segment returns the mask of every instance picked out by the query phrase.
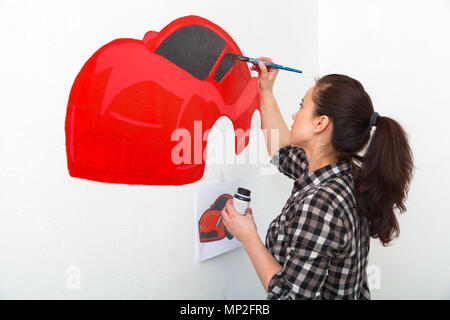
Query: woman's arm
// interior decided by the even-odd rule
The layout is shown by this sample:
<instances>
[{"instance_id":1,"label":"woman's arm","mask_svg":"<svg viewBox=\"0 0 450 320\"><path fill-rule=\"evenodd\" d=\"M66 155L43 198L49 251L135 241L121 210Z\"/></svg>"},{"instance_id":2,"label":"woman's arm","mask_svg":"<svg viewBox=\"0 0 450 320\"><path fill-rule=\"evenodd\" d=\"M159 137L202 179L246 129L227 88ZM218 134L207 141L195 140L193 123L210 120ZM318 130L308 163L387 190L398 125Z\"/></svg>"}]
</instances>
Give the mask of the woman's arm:
<instances>
[{"instance_id":1,"label":"woman's arm","mask_svg":"<svg viewBox=\"0 0 450 320\"><path fill-rule=\"evenodd\" d=\"M279 69L270 68L268 69L261 61L258 66L254 65L250 68L258 72L261 117L261 124L266 142L267 149L271 157L272 155L281 148L290 144L290 132L283 118L273 93L273 86ZM261 57L259 58L270 62L274 62L269 58Z\"/></svg>"},{"instance_id":2,"label":"woman's arm","mask_svg":"<svg viewBox=\"0 0 450 320\"><path fill-rule=\"evenodd\" d=\"M274 275L282 270L282 267L275 259L264 245L258 235L257 233L254 237L250 238L244 243L244 247L247 252L250 259L255 269L266 292L268 292L268 286L270 281Z\"/></svg>"},{"instance_id":3,"label":"woman's arm","mask_svg":"<svg viewBox=\"0 0 450 320\"><path fill-rule=\"evenodd\" d=\"M242 242L266 291L268 291L268 287L271 279L278 272L282 270L282 267L275 259L266 248L260 239L258 235L251 208L246 209L246 215L239 214L235 209L230 198L221 213L222 215L224 224L232 235L238 240Z\"/></svg>"},{"instance_id":4,"label":"woman's arm","mask_svg":"<svg viewBox=\"0 0 450 320\"><path fill-rule=\"evenodd\" d=\"M271 157L272 157L275 152L284 147L290 144L290 132L283 118L272 91L268 92L260 92L261 125L265 138L267 149Z\"/></svg>"}]
</instances>

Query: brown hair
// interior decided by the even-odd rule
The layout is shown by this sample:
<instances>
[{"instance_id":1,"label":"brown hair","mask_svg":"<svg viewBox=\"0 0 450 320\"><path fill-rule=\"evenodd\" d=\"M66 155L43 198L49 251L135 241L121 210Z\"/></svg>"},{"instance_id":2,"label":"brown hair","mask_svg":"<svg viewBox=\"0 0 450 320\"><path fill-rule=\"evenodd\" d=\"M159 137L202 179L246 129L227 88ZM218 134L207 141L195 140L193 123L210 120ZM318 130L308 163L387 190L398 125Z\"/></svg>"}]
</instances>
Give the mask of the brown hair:
<instances>
[{"instance_id":1,"label":"brown hair","mask_svg":"<svg viewBox=\"0 0 450 320\"><path fill-rule=\"evenodd\" d=\"M372 101L360 82L348 76L337 74L330 74L317 79L313 92L313 100L315 104L315 116L324 115L330 117L333 127L331 141L332 149L339 161L346 159L353 160L354 176L355 193L359 215L367 217L369 221L370 235L375 238L379 238L383 246L387 246L392 239L399 236L399 226L393 210L398 209L401 213L407 211L403 201L406 199L413 173L413 156L408 141L406 133L397 121L385 116L379 116L376 121L376 129L371 138L370 119L374 112ZM366 153L362 156L357 154L367 146Z\"/></svg>"}]
</instances>

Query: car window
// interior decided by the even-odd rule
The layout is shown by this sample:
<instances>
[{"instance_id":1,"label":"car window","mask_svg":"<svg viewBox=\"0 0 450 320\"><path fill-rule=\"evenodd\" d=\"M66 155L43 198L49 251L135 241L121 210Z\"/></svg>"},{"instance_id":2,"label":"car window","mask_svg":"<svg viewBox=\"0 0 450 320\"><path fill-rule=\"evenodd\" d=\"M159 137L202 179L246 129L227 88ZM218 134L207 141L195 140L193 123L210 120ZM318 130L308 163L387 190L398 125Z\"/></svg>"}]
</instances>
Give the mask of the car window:
<instances>
[{"instance_id":1,"label":"car window","mask_svg":"<svg viewBox=\"0 0 450 320\"><path fill-rule=\"evenodd\" d=\"M215 210L223 210L223 209L225 206L229 198L227 197L222 196L216 203L213 208L210 209Z\"/></svg>"},{"instance_id":2,"label":"car window","mask_svg":"<svg viewBox=\"0 0 450 320\"><path fill-rule=\"evenodd\" d=\"M207 77L211 69L219 56L225 45L225 40L213 31L203 26L197 25L189 25L176 30L165 39L158 47L155 51L155 53L163 56L198 79L203 80Z\"/></svg>"},{"instance_id":3,"label":"car window","mask_svg":"<svg viewBox=\"0 0 450 320\"><path fill-rule=\"evenodd\" d=\"M214 75L214 79L219 82L229 70L233 67L234 63L234 59L230 56L226 54L225 55L222 59ZM226 53L230 52L229 51L228 49Z\"/></svg>"}]
</instances>

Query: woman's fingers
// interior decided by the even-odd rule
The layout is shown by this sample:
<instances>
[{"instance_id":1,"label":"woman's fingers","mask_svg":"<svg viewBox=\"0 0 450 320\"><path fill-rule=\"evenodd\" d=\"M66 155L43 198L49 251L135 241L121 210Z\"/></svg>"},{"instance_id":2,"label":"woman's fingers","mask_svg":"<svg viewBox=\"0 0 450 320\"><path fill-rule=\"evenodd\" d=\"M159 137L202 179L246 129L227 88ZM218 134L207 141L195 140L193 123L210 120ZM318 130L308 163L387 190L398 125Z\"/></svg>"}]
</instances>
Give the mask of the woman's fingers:
<instances>
[{"instance_id":1,"label":"woman's fingers","mask_svg":"<svg viewBox=\"0 0 450 320\"><path fill-rule=\"evenodd\" d=\"M259 62L258 66L253 64L250 68L251 70L258 71L258 72L262 71L262 69ZM269 58L265 57L259 57L256 59L261 60L262 60L273 63L273 60ZM262 65L264 65L265 69L266 70L270 70L274 68L267 68L263 62Z\"/></svg>"},{"instance_id":2,"label":"woman's fingers","mask_svg":"<svg viewBox=\"0 0 450 320\"><path fill-rule=\"evenodd\" d=\"M227 202L225 207L230 217L234 217L237 213L234 208L232 203L233 203L232 199L229 199Z\"/></svg>"},{"instance_id":3,"label":"woman's fingers","mask_svg":"<svg viewBox=\"0 0 450 320\"><path fill-rule=\"evenodd\" d=\"M224 221L230 219L232 215L232 211L229 206L231 200L228 200L221 213L223 213L222 214Z\"/></svg>"},{"instance_id":4,"label":"woman's fingers","mask_svg":"<svg viewBox=\"0 0 450 320\"><path fill-rule=\"evenodd\" d=\"M273 63L273 60L271 58L265 57L258 57L257 59L266 61L272 63ZM264 63L264 67L265 66L267 71L269 72L273 70L274 68L267 67Z\"/></svg>"},{"instance_id":5,"label":"woman's fingers","mask_svg":"<svg viewBox=\"0 0 450 320\"><path fill-rule=\"evenodd\" d=\"M261 71L261 76L265 78L266 76L267 78L268 73L266 65L262 62L260 62L259 61L258 66Z\"/></svg>"},{"instance_id":6,"label":"woman's fingers","mask_svg":"<svg viewBox=\"0 0 450 320\"><path fill-rule=\"evenodd\" d=\"M225 208L221 211L221 216L222 214L224 224L226 225L229 219L230 218L228 213Z\"/></svg>"},{"instance_id":7,"label":"woman's fingers","mask_svg":"<svg viewBox=\"0 0 450 320\"><path fill-rule=\"evenodd\" d=\"M225 217L222 221L224 225L224 226L228 228L228 225L226 219L225 221Z\"/></svg>"},{"instance_id":8,"label":"woman's fingers","mask_svg":"<svg viewBox=\"0 0 450 320\"><path fill-rule=\"evenodd\" d=\"M271 58L265 57L259 57L256 59L263 60L273 63L273 60Z\"/></svg>"}]
</instances>

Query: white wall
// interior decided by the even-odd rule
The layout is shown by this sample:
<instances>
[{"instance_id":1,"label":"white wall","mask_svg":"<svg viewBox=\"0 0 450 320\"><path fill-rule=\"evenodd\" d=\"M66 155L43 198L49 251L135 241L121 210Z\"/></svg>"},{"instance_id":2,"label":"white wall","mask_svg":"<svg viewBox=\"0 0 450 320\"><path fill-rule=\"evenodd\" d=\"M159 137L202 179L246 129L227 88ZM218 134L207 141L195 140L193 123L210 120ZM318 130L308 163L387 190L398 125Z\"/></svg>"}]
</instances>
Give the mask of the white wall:
<instances>
[{"instance_id":1,"label":"white wall","mask_svg":"<svg viewBox=\"0 0 450 320\"><path fill-rule=\"evenodd\" d=\"M414 153L416 169L406 204L408 211L399 217L400 237L388 248L382 247L377 240L372 240L369 265L377 265L381 273L381 288L372 290L373 299L450 299L450 234L448 230L450 223L450 211L447 201L450 189L449 134L450 105L449 90L450 58L450 0L416 1L400 1L320 0L318 10L320 75L331 73L343 73L358 79L363 85L371 97L376 111L399 121L409 134L412 149Z\"/></svg>"},{"instance_id":2,"label":"white wall","mask_svg":"<svg viewBox=\"0 0 450 320\"><path fill-rule=\"evenodd\" d=\"M231 299L264 298L265 294L244 250L240 249L202 263L195 261L193 217L194 211L194 184L182 186L136 186L105 184L71 178L67 175L64 133L65 110L72 82L85 61L103 44L120 37L142 38L148 29L158 31L175 18L190 14L200 15L222 26L249 56L269 56L284 64L303 69L303 75L286 72L279 72L275 91L287 123L292 124L291 114L297 109L299 100L313 83L313 77L334 72L347 74L361 81L371 96L378 112L398 120L409 133L417 167L407 203L408 212L399 218L402 233L390 248L381 247L376 240L372 241L369 265L380 266L381 289L372 289L373 298L450 298L448 211L446 204L450 170L448 142L449 97L445 94L448 89L450 21L449 1L318 1L285 1L282 6L273 6L271 1L236 1L225 4L209 1L181 1L65 1L0 1L0 32L2 43L0 54L0 204L0 298L12 299L21 298L156 298ZM261 175L259 165L207 165L203 179L197 183L216 181L222 171L227 179L243 177L252 189L252 205L261 237L265 236L268 224L280 211L292 187L292 182L280 175ZM77 271L81 272L81 289L70 289L66 283ZM232 129L231 121L221 117L213 128ZM173 238L165 238L165 226L170 226L176 232ZM260 116L255 112L252 127L259 128ZM231 154L235 147L228 144L226 152ZM249 147L258 143L253 135Z\"/></svg>"},{"instance_id":3,"label":"white wall","mask_svg":"<svg viewBox=\"0 0 450 320\"><path fill-rule=\"evenodd\" d=\"M184 1L0 1L0 35L2 40L0 62L0 299L28 298L59 299L123 298L146 299L184 298L201 299L234 299L265 298L265 292L243 248L202 263L196 262L194 240L196 236L193 223L195 184L180 186L133 186L100 183L72 178L67 174L64 129L65 112L72 82L86 60L101 46L114 39L123 37L141 39L148 30L158 31L175 18L191 14L200 15L218 24L232 36L246 55L274 57L283 64L303 69L303 75L280 71L275 90L288 125L292 123L291 115L298 107L298 103L318 72L317 51L317 3L309 1L287 1L278 7L269 1ZM196 183L218 180L222 171L227 179L242 177L252 189L252 205L261 238L265 236L268 225L280 211L290 193L292 182L278 174L262 176L259 165L207 165L203 179ZM231 121L224 117L219 119L214 128L232 129ZM260 115L255 113L251 127L260 128ZM80 275L80 289L74 289L72 280ZM234 145L228 145L226 152L234 152ZM169 227L174 236L166 237ZM253 135L249 147L257 142Z\"/></svg>"}]
</instances>

